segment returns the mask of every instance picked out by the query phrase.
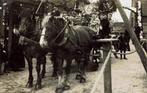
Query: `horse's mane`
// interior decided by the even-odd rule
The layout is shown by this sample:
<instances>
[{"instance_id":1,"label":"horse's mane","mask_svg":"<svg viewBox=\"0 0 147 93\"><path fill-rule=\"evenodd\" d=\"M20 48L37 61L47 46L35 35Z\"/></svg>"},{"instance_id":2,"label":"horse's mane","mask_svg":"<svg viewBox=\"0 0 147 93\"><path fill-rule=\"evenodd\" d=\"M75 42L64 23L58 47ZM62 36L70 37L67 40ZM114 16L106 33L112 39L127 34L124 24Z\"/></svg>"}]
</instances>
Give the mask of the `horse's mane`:
<instances>
[{"instance_id":1,"label":"horse's mane","mask_svg":"<svg viewBox=\"0 0 147 93\"><path fill-rule=\"evenodd\" d=\"M46 14L48 15L45 15L43 19L41 24L42 28L46 27L50 17L51 17L51 14Z\"/></svg>"},{"instance_id":2,"label":"horse's mane","mask_svg":"<svg viewBox=\"0 0 147 93\"><path fill-rule=\"evenodd\" d=\"M48 15L45 15L43 19L41 24L42 28L47 27L48 27L48 22L52 20L54 20L56 24L54 25L58 25L56 26L60 28L61 27L62 29L65 24L65 19L61 16L54 17L56 16L52 17L53 16L49 13Z\"/></svg>"}]
</instances>

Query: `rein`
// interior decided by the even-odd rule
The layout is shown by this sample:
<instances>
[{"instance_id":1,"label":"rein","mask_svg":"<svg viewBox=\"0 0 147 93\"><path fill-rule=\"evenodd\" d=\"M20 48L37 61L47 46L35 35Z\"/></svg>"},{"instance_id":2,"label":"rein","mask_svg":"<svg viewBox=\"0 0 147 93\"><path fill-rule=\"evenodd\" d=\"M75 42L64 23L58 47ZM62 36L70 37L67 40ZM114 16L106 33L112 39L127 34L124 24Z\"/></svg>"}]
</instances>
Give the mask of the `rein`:
<instances>
[{"instance_id":1,"label":"rein","mask_svg":"<svg viewBox=\"0 0 147 93\"><path fill-rule=\"evenodd\" d=\"M66 29L68 26L70 30L71 28L71 33L70 34L74 36L75 36L75 33L72 31L76 31L71 27L69 25L70 22L67 18L67 21L64 27L61 31L56 37L54 40L55 41L59 38L62 33L64 33L65 30L65 33L69 33L66 31ZM69 38L69 40L75 47L79 49L80 48L74 41ZM63 45L63 43L64 45L67 39L67 37L65 38L64 39L60 44L59 42L58 46L59 46ZM58 18L58 17L57 16L57 18ZM59 18L60 18L60 17L59 16Z\"/></svg>"},{"instance_id":2,"label":"rein","mask_svg":"<svg viewBox=\"0 0 147 93\"><path fill-rule=\"evenodd\" d=\"M69 20L65 25L64 27L59 34L55 37L54 41L56 41L60 36L66 29L69 23Z\"/></svg>"},{"instance_id":3,"label":"rein","mask_svg":"<svg viewBox=\"0 0 147 93\"><path fill-rule=\"evenodd\" d=\"M63 29L61 31L56 37L54 40L55 42L57 40L62 33L64 33L64 30L66 34L67 33L69 32L65 31L68 25L71 30L71 35L75 36L74 31L73 33L74 29L69 26L69 22L71 21L68 20L65 25ZM63 43L64 45L67 39L67 38L68 37L64 38L64 40L60 43L57 45L59 46L63 45ZM72 44L77 48L79 49L79 47L73 40L69 39Z\"/></svg>"},{"instance_id":4,"label":"rein","mask_svg":"<svg viewBox=\"0 0 147 93\"><path fill-rule=\"evenodd\" d=\"M61 31L56 37L54 40L55 41L59 38L62 33L64 33L64 30L66 35L68 33L72 35L73 36L75 36L74 30L75 31L70 25L69 27L70 20L66 19L67 21L64 27ZM67 39L78 49L80 49L80 48L73 40L69 38L69 40L67 36L65 36L62 41L57 45L60 46L61 46L66 43ZM66 28L67 28L68 26L71 31L69 33L68 31ZM58 18L57 16L56 18ZM59 16L59 18L60 18L60 17Z\"/></svg>"},{"instance_id":5,"label":"rein","mask_svg":"<svg viewBox=\"0 0 147 93\"><path fill-rule=\"evenodd\" d=\"M71 31L70 34L74 36L75 36L75 33L73 31L75 30L69 26L69 22L70 22L68 19L64 27L63 28L57 35L53 40L53 42L57 43L55 42L61 35L61 34L65 33L65 34L69 33L68 30L69 29L66 29L68 26ZM60 46L61 46L66 43L66 42L68 38L68 36L66 36L62 38L64 39L57 45ZM73 40L69 38L69 40L75 47L79 49L79 47ZM44 28L41 35L41 39L42 39L46 36L45 35L46 28ZM57 16L57 18L58 18L58 17ZM59 18L60 18L60 17L59 16ZM41 41L41 40L40 39L40 41Z\"/></svg>"},{"instance_id":6,"label":"rein","mask_svg":"<svg viewBox=\"0 0 147 93\"><path fill-rule=\"evenodd\" d=\"M64 33L64 30L66 34L67 33L66 29L69 23L69 21L67 21L65 25L61 31L59 32L55 38L56 39L53 39L54 42L59 38L62 33ZM43 30L41 36L40 42L44 40L43 39L45 36L46 28L43 28ZM62 42L57 45L60 46L64 44L65 44L66 40L67 42L67 37L62 39L65 39L61 41ZM60 16L60 18L61 18L61 17Z\"/></svg>"}]
</instances>

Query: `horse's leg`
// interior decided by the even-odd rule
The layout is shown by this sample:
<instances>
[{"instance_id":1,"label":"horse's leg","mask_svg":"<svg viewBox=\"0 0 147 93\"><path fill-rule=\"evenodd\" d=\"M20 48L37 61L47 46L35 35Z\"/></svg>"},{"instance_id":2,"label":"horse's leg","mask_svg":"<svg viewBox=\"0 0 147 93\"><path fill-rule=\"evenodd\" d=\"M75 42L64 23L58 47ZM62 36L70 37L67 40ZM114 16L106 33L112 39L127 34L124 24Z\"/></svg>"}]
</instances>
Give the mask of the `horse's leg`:
<instances>
[{"instance_id":1,"label":"horse's leg","mask_svg":"<svg viewBox=\"0 0 147 93\"><path fill-rule=\"evenodd\" d=\"M43 79L45 77L46 69L46 57L44 55L42 58L42 63L43 61L42 65L43 64L42 72L41 75Z\"/></svg>"},{"instance_id":2,"label":"horse's leg","mask_svg":"<svg viewBox=\"0 0 147 93\"><path fill-rule=\"evenodd\" d=\"M32 69L33 71L33 67L32 64L33 66L32 62L32 58L27 56L26 55L26 59L28 63L29 76L28 81L26 85L26 87L33 87L33 74Z\"/></svg>"},{"instance_id":3,"label":"horse's leg","mask_svg":"<svg viewBox=\"0 0 147 93\"><path fill-rule=\"evenodd\" d=\"M51 59L53 66L53 70L52 77L56 77L57 75L57 66L56 57L54 53L53 53L51 57Z\"/></svg>"},{"instance_id":4,"label":"horse's leg","mask_svg":"<svg viewBox=\"0 0 147 93\"><path fill-rule=\"evenodd\" d=\"M71 66L72 60L70 59L66 61L65 76L64 79L64 90L66 90L70 89L69 79L70 75Z\"/></svg>"},{"instance_id":5,"label":"horse's leg","mask_svg":"<svg viewBox=\"0 0 147 93\"><path fill-rule=\"evenodd\" d=\"M53 70L52 77L56 77L57 75L57 62L55 60L53 63Z\"/></svg>"},{"instance_id":6,"label":"horse's leg","mask_svg":"<svg viewBox=\"0 0 147 93\"><path fill-rule=\"evenodd\" d=\"M80 79L80 83L85 83L86 81L86 76L85 71L86 73L86 69L87 63L88 65L87 58L85 57L81 57L79 65L79 71L81 78Z\"/></svg>"},{"instance_id":7,"label":"horse's leg","mask_svg":"<svg viewBox=\"0 0 147 93\"><path fill-rule=\"evenodd\" d=\"M76 59L78 72L77 73L75 80L76 78L76 80L80 80L81 79L80 68L80 60L78 59Z\"/></svg>"},{"instance_id":8,"label":"horse's leg","mask_svg":"<svg viewBox=\"0 0 147 93\"><path fill-rule=\"evenodd\" d=\"M64 91L63 80L63 75L62 77L63 71L63 59L59 58L56 58L56 62L58 62L57 67L57 72L58 80L58 84L56 88L56 93L62 93Z\"/></svg>"},{"instance_id":9,"label":"horse's leg","mask_svg":"<svg viewBox=\"0 0 147 93\"><path fill-rule=\"evenodd\" d=\"M39 57L37 59L36 69L37 73L37 81L35 87L35 89L40 89L41 87L41 82L42 78L40 73L41 69L41 63L42 59L43 58Z\"/></svg>"}]
</instances>

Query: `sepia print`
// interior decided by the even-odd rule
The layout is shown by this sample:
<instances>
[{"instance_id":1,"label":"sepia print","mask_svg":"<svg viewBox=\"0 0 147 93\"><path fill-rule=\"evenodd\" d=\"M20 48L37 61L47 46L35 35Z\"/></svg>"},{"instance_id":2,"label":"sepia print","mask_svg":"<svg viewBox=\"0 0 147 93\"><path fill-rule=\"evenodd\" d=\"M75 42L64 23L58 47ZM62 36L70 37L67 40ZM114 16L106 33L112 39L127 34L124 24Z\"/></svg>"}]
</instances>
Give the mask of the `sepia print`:
<instances>
[{"instance_id":1,"label":"sepia print","mask_svg":"<svg viewBox=\"0 0 147 93\"><path fill-rule=\"evenodd\" d=\"M147 47L147 6L147 0L0 0L0 93L147 93L147 53L146 55Z\"/></svg>"}]
</instances>

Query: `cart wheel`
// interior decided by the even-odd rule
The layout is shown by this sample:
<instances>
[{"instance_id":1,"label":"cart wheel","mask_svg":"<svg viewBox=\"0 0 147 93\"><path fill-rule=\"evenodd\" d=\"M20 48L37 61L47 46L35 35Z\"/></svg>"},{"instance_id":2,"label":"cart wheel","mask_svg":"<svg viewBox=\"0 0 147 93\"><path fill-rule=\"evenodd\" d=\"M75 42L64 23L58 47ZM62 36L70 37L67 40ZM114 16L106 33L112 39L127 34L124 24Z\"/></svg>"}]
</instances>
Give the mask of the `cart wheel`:
<instances>
[{"instance_id":1,"label":"cart wheel","mask_svg":"<svg viewBox=\"0 0 147 93\"><path fill-rule=\"evenodd\" d=\"M99 49L93 48L91 51L90 61L94 63L100 63L101 61L101 53Z\"/></svg>"},{"instance_id":2,"label":"cart wheel","mask_svg":"<svg viewBox=\"0 0 147 93\"><path fill-rule=\"evenodd\" d=\"M101 56L100 51L100 50L93 48L91 51L90 56L89 69L91 71L96 71L98 69L100 61Z\"/></svg>"}]
</instances>

